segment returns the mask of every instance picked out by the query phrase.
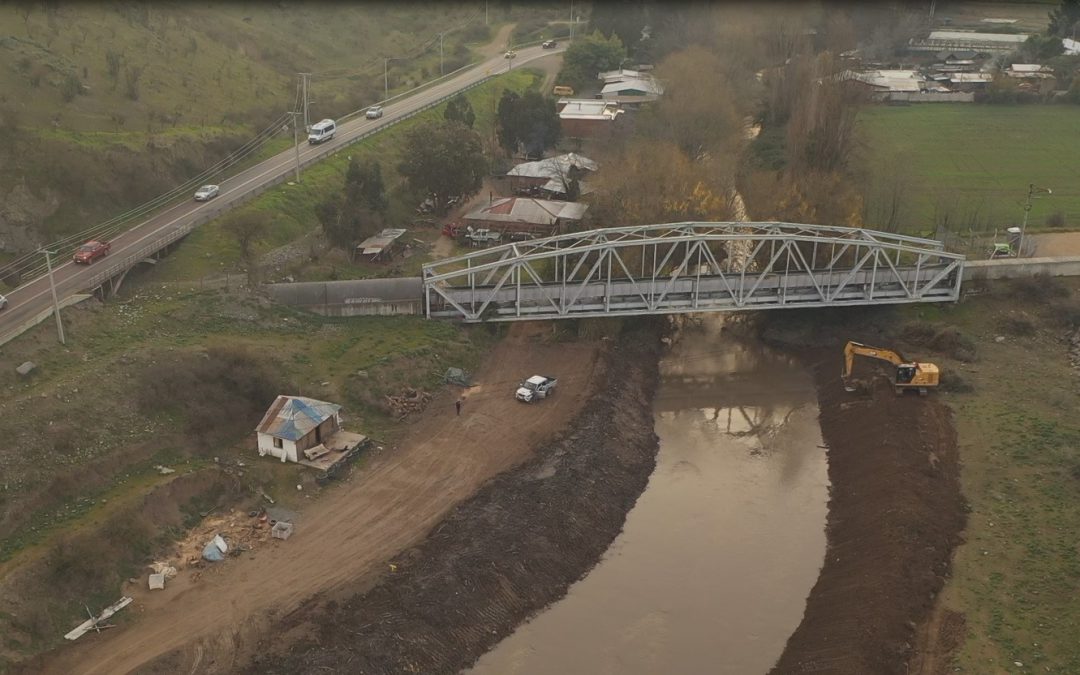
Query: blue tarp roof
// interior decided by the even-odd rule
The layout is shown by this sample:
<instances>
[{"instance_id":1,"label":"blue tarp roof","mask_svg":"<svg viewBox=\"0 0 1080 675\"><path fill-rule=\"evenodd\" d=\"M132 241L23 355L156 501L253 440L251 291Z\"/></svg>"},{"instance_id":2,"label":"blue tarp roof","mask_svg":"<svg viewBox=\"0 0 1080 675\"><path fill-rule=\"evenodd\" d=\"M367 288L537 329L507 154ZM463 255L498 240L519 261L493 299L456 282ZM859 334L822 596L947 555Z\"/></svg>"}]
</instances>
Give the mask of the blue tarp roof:
<instances>
[{"instance_id":1,"label":"blue tarp roof","mask_svg":"<svg viewBox=\"0 0 1080 675\"><path fill-rule=\"evenodd\" d=\"M265 433L275 437L293 441L299 440L323 422L338 413L342 407L338 405L305 397L281 395L277 398L256 429L257 432Z\"/></svg>"}]
</instances>

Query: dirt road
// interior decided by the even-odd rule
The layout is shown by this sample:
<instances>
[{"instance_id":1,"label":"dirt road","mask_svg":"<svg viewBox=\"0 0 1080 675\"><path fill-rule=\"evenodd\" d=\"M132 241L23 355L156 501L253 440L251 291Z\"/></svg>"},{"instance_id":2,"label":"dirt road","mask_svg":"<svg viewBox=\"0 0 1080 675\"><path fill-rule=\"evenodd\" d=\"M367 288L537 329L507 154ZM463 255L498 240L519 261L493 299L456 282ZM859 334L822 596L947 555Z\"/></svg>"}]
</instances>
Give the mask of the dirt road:
<instances>
[{"instance_id":1,"label":"dirt road","mask_svg":"<svg viewBox=\"0 0 1080 675\"><path fill-rule=\"evenodd\" d=\"M475 378L479 385L469 390L459 418L455 414L456 390L440 393L398 447L374 455L346 483L333 487L301 515L297 533L289 540L207 569L197 581L189 573L175 579L166 591L153 594L132 587L124 591L137 599L129 613L139 620L117 630L89 637L32 666L32 671L111 675L135 671L148 672L220 673L232 671L246 646L251 646L274 618L290 611L315 594L330 594L346 583L352 588L374 579L385 570L384 562L421 539L457 504L476 492L487 480L529 458L534 443L560 430L582 406L598 373L598 343L543 343L535 332L549 330L545 325L520 324L494 349ZM532 373L551 373L560 377L559 395L538 405L526 406L511 398L515 382Z\"/></svg>"}]
</instances>

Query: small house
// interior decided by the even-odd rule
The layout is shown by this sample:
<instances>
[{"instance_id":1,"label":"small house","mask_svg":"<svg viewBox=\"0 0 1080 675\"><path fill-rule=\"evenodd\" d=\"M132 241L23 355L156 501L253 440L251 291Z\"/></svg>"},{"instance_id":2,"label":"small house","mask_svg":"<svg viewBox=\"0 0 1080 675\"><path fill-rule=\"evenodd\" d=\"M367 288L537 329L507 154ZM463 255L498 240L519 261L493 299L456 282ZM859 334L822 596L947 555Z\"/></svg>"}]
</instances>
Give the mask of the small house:
<instances>
[{"instance_id":1,"label":"small house","mask_svg":"<svg viewBox=\"0 0 1080 675\"><path fill-rule=\"evenodd\" d=\"M541 236L552 235L580 222L587 208L586 204L519 197L495 198L488 204L479 208L468 214L463 219L466 224L477 229L487 229L500 232L519 233Z\"/></svg>"},{"instance_id":2,"label":"small house","mask_svg":"<svg viewBox=\"0 0 1080 675\"><path fill-rule=\"evenodd\" d=\"M1052 67L1039 64L1018 64L1014 63L1003 72L1008 77L1019 80L1019 87L1024 90L1046 93L1053 90L1056 85L1056 76Z\"/></svg>"},{"instance_id":3,"label":"small house","mask_svg":"<svg viewBox=\"0 0 1080 675\"><path fill-rule=\"evenodd\" d=\"M256 429L259 456L269 455L280 458L282 462L299 462L315 453L305 452L321 447L341 430L340 410L342 406L305 397L280 395L269 408Z\"/></svg>"},{"instance_id":4,"label":"small house","mask_svg":"<svg viewBox=\"0 0 1080 675\"><path fill-rule=\"evenodd\" d=\"M506 173L510 181L510 190L516 194L541 194L558 198L566 196L570 191L570 183L577 180L580 188L580 179L588 172L597 171L597 163L584 156L573 153L566 154L541 160L519 164Z\"/></svg>"},{"instance_id":5,"label":"small house","mask_svg":"<svg viewBox=\"0 0 1080 675\"><path fill-rule=\"evenodd\" d=\"M617 102L592 99L561 99L557 104L562 135L569 138L607 138L613 133L623 112Z\"/></svg>"}]
</instances>

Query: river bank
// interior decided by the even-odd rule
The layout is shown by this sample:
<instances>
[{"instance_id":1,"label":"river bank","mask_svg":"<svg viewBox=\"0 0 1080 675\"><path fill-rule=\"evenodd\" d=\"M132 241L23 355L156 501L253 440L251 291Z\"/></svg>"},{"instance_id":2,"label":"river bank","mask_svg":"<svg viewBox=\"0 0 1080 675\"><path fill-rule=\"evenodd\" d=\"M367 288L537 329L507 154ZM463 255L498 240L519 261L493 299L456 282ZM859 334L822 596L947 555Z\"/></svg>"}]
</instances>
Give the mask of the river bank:
<instances>
[{"instance_id":1,"label":"river bank","mask_svg":"<svg viewBox=\"0 0 1080 675\"><path fill-rule=\"evenodd\" d=\"M340 602L314 601L284 617L254 652L258 655L246 668L249 673L295 673L318 672L378 673L395 672L455 673L471 664L531 614L558 599L595 564L621 530L626 515L642 492L654 467L657 448L651 405L658 378L660 323L642 322L619 335L603 356L606 364L594 394L561 436L539 447L531 460L490 480L477 494L451 511L423 542L390 560L388 573L371 589Z\"/></svg>"},{"instance_id":2,"label":"river bank","mask_svg":"<svg viewBox=\"0 0 1080 675\"><path fill-rule=\"evenodd\" d=\"M903 674L914 656L917 626L926 621L950 572L951 558L966 523L966 506L959 484L960 462L951 410L936 397L896 396L887 383L861 394L846 393L840 380L840 345L848 338L879 344L886 321L875 321L873 311L785 317L766 321L762 336L769 343L797 352L813 373L818 396L822 436L828 448L830 493L825 564L810 594L802 622L790 638L772 673Z\"/></svg>"}]
</instances>

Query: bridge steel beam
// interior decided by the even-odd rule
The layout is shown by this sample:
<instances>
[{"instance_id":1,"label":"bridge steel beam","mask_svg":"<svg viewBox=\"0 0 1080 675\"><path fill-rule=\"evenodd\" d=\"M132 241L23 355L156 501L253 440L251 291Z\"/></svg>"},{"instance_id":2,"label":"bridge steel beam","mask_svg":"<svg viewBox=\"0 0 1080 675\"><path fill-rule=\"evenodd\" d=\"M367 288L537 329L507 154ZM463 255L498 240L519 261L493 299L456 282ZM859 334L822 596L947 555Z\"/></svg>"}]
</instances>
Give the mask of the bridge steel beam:
<instances>
[{"instance_id":1,"label":"bridge steel beam","mask_svg":"<svg viewBox=\"0 0 1080 675\"><path fill-rule=\"evenodd\" d=\"M864 229L776 222L689 222L592 230L502 245L423 265L424 305L428 318L449 318L470 322L637 315L760 309L958 301L963 275L964 256L946 251L942 242Z\"/></svg>"}]
</instances>

